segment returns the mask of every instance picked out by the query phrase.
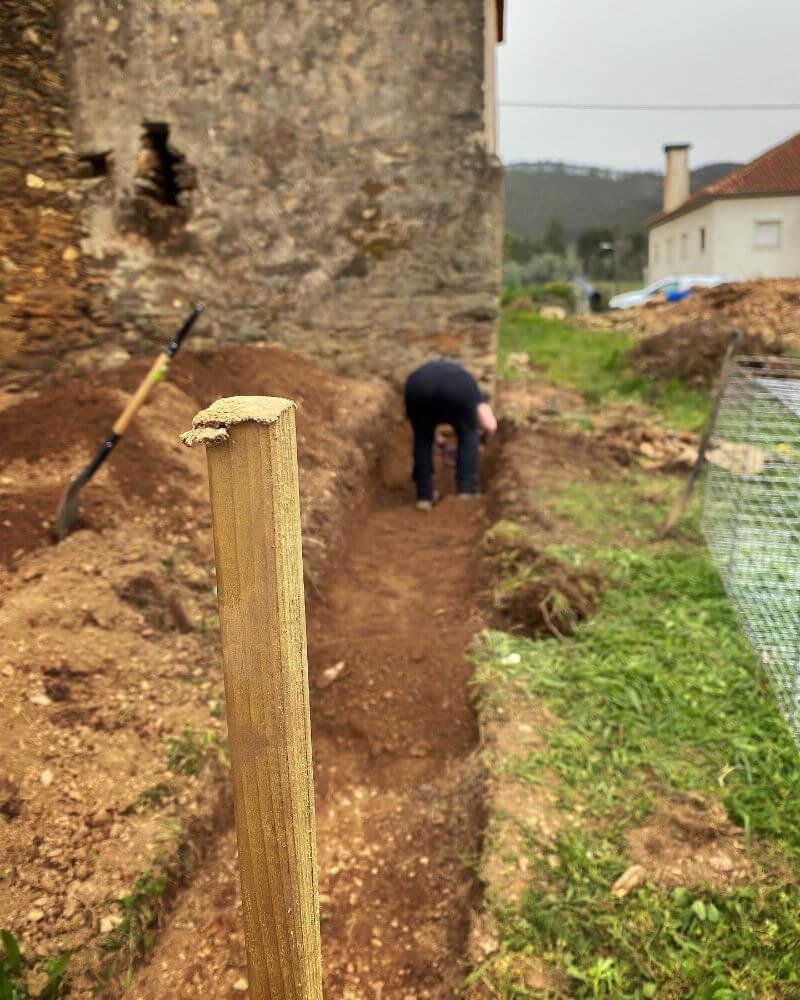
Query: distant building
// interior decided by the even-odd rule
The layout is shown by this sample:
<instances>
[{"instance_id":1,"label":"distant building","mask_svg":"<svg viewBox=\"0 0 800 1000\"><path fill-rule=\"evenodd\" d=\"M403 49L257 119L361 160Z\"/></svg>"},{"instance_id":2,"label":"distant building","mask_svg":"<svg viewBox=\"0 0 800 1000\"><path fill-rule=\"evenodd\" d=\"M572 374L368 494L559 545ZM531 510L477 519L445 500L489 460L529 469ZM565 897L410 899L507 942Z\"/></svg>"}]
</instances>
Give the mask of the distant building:
<instances>
[{"instance_id":1,"label":"distant building","mask_svg":"<svg viewBox=\"0 0 800 1000\"><path fill-rule=\"evenodd\" d=\"M669 145L665 147L666 161L663 210L645 222L649 232L648 280L653 281L674 274L718 274L737 279L792 277L800 275L800 138L798 134L695 193L690 194L689 145Z\"/></svg>"}]
</instances>

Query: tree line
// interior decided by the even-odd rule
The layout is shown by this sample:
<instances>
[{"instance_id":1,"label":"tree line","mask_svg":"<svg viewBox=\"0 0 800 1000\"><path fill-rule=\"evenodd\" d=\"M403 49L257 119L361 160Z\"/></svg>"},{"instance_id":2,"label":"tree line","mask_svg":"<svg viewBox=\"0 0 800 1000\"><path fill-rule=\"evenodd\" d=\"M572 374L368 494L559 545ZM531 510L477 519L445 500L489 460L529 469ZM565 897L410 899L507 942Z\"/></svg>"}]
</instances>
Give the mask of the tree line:
<instances>
[{"instance_id":1,"label":"tree line","mask_svg":"<svg viewBox=\"0 0 800 1000\"><path fill-rule=\"evenodd\" d=\"M520 270L540 275L539 280L551 280L569 277L579 271L586 277L596 280L614 278L637 280L642 278L647 259L647 236L641 229L626 233L616 232L608 227L590 228L580 231L573 246L569 245L564 224L561 219L554 216L542 238L524 237L507 230L504 241L504 260L513 266L512 271Z\"/></svg>"}]
</instances>

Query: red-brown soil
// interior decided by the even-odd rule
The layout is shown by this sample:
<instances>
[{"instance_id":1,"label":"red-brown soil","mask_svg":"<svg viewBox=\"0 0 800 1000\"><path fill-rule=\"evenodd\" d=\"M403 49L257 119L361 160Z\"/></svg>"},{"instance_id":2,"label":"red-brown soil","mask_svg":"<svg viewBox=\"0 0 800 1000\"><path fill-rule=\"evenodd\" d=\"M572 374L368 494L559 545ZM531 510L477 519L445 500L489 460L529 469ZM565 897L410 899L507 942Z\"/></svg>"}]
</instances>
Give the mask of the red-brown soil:
<instances>
[{"instance_id":1,"label":"red-brown soil","mask_svg":"<svg viewBox=\"0 0 800 1000\"><path fill-rule=\"evenodd\" d=\"M219 394L265 392L297 398L307 588L326 988L330 997L448 997L462 980L481 824L481 777L472 755L477 739L465 651L479 627L484 502L448 497L428 515L413 510L406 427L386 421L401 405L382 385L336 379L282 349L250 347L181 358L137 418L134 428L81 498L84 527L55 547L48 540L54 497L91 453L144 368L135 361L112 373L59 384L0 413L0 433L10 446L0 486L19 506L4 505L5 557L0 604L0 751L5 765L0 791L3 886L0 925L14 928L26 954L43 958L72 947L73 995L117 995L129 965L134 978L128 995L145 998L239 996L245 972L227 770L219 747L224 731L204 456L176 444L197 409ZM146 957L98 949L101 941L112 943L123 900L146 872L167 877L167 891L147 901L156 913L154 950ZM182 770L170 755L190 728L197 767ZM331 684L324 672L343 661L344 666Z\"/></svg>"},{"instance_id":2,"label":"red-brown soil","mask_svg":"<svg viewBox=\"0 0 800 1000\"><path fill-rule=\"evenodd\" d=\"M346 998L437 998L450 996L462 980L471 907L478 895L471 867L480 848L482 788L480 772L472 756L478 733L469 697L470 667L463 654L480 626L480 539L485 527L483 504L448 497L429 514L419 514L409 502L406 431L398 429L386 450L376 497L354 524L321 598L313 598L309 608L309 642L322 908L323 955L326 996ZM230 833L219 844L213 860L181 898L151 961L135 980L131 993L138 998L237 995L232 985L247 975L238 914L234 838ZM322 673L342 661L345 666L331 684Z\"/></svg>"},{"instance_id":3,"label":"red-brown soil","mask_svg":"<svg viewBox=\"0 0 800 1000\"><path fill-rule=\"evenodd\" d=\"M378 442L396 402L385 386L376 382L353 383L324 373L304 359L278 348L228 348L202 358L186 354L173 366L172 381L157 386L132 429L80 499L84 526L55 547L48 539L56 498L72 474L87 460L113 419L143 370L140 363L75 383L63 381L0 412L5 452L0 482L4 497L0 542L7 566L0 568L0 751L3 764L0 804L1 858L0 926L14 929L27 955L41 958L74 948L71 966L75 995L85 995L110 958L96 949L140 875L153 866L171 880L189 864L198 864L230 821L229 778L220 759L221 689L204 454L180 447L178 437L209 398L238 390L288 395L298 400L298 437L307 579L312 591L338 544L349 511L364 503ZM189 728L197 762L189 771L170 765L170 741L183 741ZM38 519L29 513L39 503Z\"/></svg>"}]
</instances>

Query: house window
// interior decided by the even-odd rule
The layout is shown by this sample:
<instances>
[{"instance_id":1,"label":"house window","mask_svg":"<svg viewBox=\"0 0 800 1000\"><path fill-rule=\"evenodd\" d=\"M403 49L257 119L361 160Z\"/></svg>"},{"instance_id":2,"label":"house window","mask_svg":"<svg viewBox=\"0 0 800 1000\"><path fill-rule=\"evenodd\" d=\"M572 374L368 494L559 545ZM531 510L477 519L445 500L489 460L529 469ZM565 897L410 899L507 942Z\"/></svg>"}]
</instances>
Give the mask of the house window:
<instances>
[{"instance_id":1,"label":"house window","mask_svg":"<svg viewBox=\"0 0 800 1000\"><path fill-rule=\"evenodd\" d=\"M781 246L781 232L782 224L780 220L756 220L755 227L755 248L777 248Z\"/></svg>"},{"instance_id":2,"label":"house window","mask_svg":"<svg viewBox=\"0 0 800 1000\"><path fill-rule=\"evenodd\" d=\"M688 250L688 234L684 233L681 236L681 258L685 260L687 258Z\"/></svg>"},{"instance_id":3,"label":"house window","mask_svg":"<svg viewBox=\"0 0 800 1000\"><path fill-rule=\"evenodd\" d=\"M705 227L701 227L699 231L699 247L701 253L705 252L706 246L706 231Z\"/></svg>"}]
</instances>

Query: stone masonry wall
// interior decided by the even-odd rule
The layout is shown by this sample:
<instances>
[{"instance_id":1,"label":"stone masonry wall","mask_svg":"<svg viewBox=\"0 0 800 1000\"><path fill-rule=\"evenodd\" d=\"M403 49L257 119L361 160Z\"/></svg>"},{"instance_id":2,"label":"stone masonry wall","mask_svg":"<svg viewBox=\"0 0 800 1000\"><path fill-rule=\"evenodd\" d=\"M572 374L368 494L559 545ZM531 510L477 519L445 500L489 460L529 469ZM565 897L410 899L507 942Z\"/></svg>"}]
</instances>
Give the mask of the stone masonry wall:
<instances>
[{"instance_id":1,"label":"stone masonry wall","mask_svg":"<svg viewBox=\"0 0 800 1000\"><path fill-rule=\"evenodd\" d=\"M84 252L107 273L111 308L118 323L163 332L165 316L177 319L189 300L201 297L207 305L203 331L219 339L278 340L343 370L402 374L420 360L443 353L456 355L485 380L493 366L500 277L501 167L486 149L483 88L485 0L268 0L259 4L248 0L65 0L65 50L71 54L72 125L76 149L97 177L83 198Z\"/></svg>"},{"instance_id":2,"label":"stone masonry wall","mask_svg":"<svg viewBox=\"0 0 800 1000\"><path fill-rule=\"evenodd\" d=\"M96 341L124 339L125 331L118 328L106 307L103 276L92 273L91 263L81 256L83 167L74 154L68 120L69 88L66 84L57 3L0 0L0 392L23 390L55 368L66 353L76 359L90 351ZM103 351L103 358L125 359L125 354L116 344L113 352Z\"/></svg>"}]
</instances>

